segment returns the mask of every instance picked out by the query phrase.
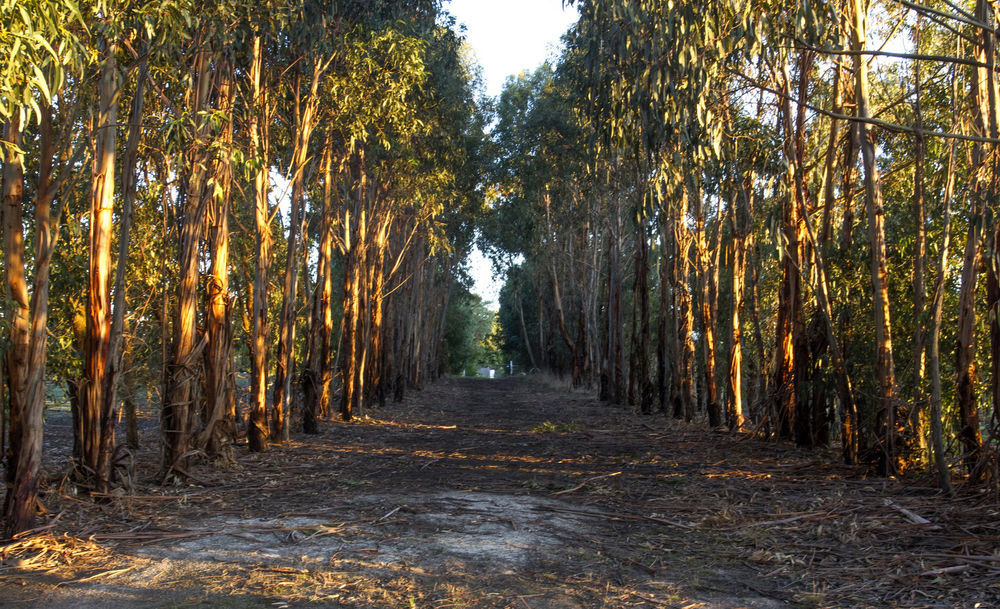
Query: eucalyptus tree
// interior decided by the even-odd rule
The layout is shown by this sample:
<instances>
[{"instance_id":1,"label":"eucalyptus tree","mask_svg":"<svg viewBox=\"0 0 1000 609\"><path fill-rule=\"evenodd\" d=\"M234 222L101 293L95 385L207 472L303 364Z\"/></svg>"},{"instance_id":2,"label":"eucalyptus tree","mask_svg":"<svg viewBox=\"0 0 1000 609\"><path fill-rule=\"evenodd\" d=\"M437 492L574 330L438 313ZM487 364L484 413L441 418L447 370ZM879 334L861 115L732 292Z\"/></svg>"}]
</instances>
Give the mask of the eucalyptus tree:
<instances>
[{"instance_id":1,"label":"eucalyptus tree","mask_svg":"<svg viewBox=\"0 0 1000 609\"><path fill-rule=\"evenodd\" d=\"M74 437L78 474L84 480L94 480L97 492L107 492L110 475L112 428L113 391L109 371L111 363L111 250L113 233L112 218L115 194L118 120L120 97L118 56L125 23L124 14L105 10L98 13L98 29L96 40L99 56L97 63L98 84L96 93L97 107L93 117L94 138L90 200L89 254L83 377L80 384L79 404Z\"/></svg>"},{"instance_id":2,"label":"eucalyptus tree","mask_svg":"<svg viewBox=\"0 0 1000 609\"><path fill-rule=\"evenodd\" d=\"M773 315L774 356L759 348L757 367L772 360L771 408L754 413L762 430L809 445L826 442L835 400L845 459L876 461L883 473L900 472L913 465L924 411L920 403L905 404L903 395L921 395L927 328L923 274L927 225L941 220L925 217L927 193L940 200L946 180L938 180L930 191L923 173L928 165L967 175L974 205L968 217L967 251L959 296L957 414L968 468L983 472L976 369L984 354L975 349L977 291L975 279L991 251L988 223L995 159L995 16L989 3L977 3L977 14L959 7L887 6L859 2L793 6L787 3L727 2L694 14L695 8L609 1L583 2L574 45L585 53L591 76L576 102L601 135L600 146L651 155L659 169L653 180L616 183L615 188L663 189L654 197L669 228L661 231L660 336L678 335L671 348L658 347L661 379L673 370L674 389L661 388L684 415L691 397L691 300L697 299L710 422L718 421L712 403L713 268L717 268L708 223L730 206L733 326L729 329L731 421L741 421L741 301L744 271L751 277L754 341L762 344L761 315ZM719 147L718 125L726 125L728 140L769 144L770 136L738 117L754 106L759 118L775 125L783 169L752 167L729 142ZM949 96L930 98L948 65L961 65L970 88L967 99L952 97L974 129L971 135L962 132L962 121L939 118ZM890 15L902 29L917 32L917 53L876 50L868 14ZM893 301L904 277L890 273L911 250L899 231L899 225L914 227L913 314ZM927 137L970 141L973 172L951 161L946 147L924 145ZM777 251L778 269L753 249L745 262L735 242L747 240L748 229ZM715 159L736 169L719 201L709 173ZM900 351L915 380L911 393L901 390L895 368ZM916 221L904 220L897 210L902 189L911 194ZM871 288L863 290L854 249L870 255L867 275ZM873 325L851 323L854 310L871 303ZM910 351L893 346L892 335L903 331L915 337ZM760 290L777 294L778 305L758 312ZM906 185L900 170L907 158L916 158L912 182ZM633 343L646 333L641 316L634 318ZM641 271L634 280L632 300L642 302ZM858 197L863 196L867 218L854 216ZM740 222L736 201L754 210ZM893 79L912 72L912 88ZM987 276L987 307L993 309L992 284ZM889 62L871 62L871 55L892 57ZM963 57L962 45L972 49L974 57ZM693 243L694 269L687 267ZM615 227L613 207L606 223Z\"/></svg>"},{"instance_id":3,"label":"eucalyptus tree","mask_svg":"<svg viewBox=\"0 0 1000 609\"><path fill-rule=\"evenodd\" d=\"M389 28L352 37L348 50L352 66L349 85L341 89L352 105L348 135L347 196L339 222L342 232L338 245L344 257L344 326L341 356L341 395L340 414L347 421L363 403L372 325L372 307L383 295L374 291L376 276L381 277L382 270L377 263L384 252L386 235L393 218L393 200L387 195L388 177L383 171L383 164L395 153L390 135L407 136L410 129L420 128L408 99L425 78L421 40L399 31Z\"/></svg>"},{"instance_id":4,"label":"eucalyptus tree","mask_svg":"<svg viewBox=\"0 0 1000 609\"><path fill-rule=\"evenodd\" d=\"M376 287L381 297L375 301L375 326L379 328L369 398L381 404L390 393L398 398L409 383L401 379L425 375L433 378L444 372L446 315L455 294L455 280L460 276L462 263L471 250L476 226L484 208L484 172L487 152L484 133L488 118L477 95L481 84L459 37L446 21L424 32L426 79L416 95L417 120L425 126L402 141L410 154L398 155L393 162L393 186L386 194L395 200L395 213L384 240L388 247L381 262L384 267ZM412 316L413 307L400 288L414 285L405 268L410 267L430 276L432 289L425 301L416 306L427 310L425 328ZM401 344L417 345L413 339L419 332L434 332L426 343L426 357L407 358Z\"/></svg>"},{"instance_id":5,"label":"eucalyptus tree","mask_svg":"<svg viewBox=\"0 0 1000 609\"><path fill-rule=\"evenodd\" d=\"M271 427L271 440L278 442L286 441L289 435L288 414L291 406L297 305L298 266L301 255L299 248L304 217L307 173L313 156L310 145L317 121L324 75L335 60L337 51L333 47L356 16L347 11L346 15L324 2L303 2L291 7L282 28L282 43L287 49L289 68L284 78L291 78L293 84L285 101L290 107L292 122L289 126L290 146L288 177L291 187L290 216L287 236L285 274L282 293L283 301L279 324L279 340L277 349Z\"/></svg>"},{"instance_id":6,"label":"eucalyptus tree","mask_svg":"<svg viewBox=\"0 0 1000 609\"><path fill-rule=\"evenodd\" d=\"M253 278L247 299L251 317L250 340L250 387L251 401L247 427L248 447L253 452L262 452L267 449L270 432L267 408L268 357L270 349L270 327L268 311L269 273L272 262L273 237L271 225L275 212L269 203L271 148L270 133L274 107L269 94L272 70L266 61L262 25L255 23L247 82L245 127L248 134L249 163L253 184L254 233Z\"/></svg>"},{"instance_id":7,"label":"eucalyptus tree","mask_svg":"<svg viewBox=\"0 0 1000 609\"><path fill-rule=\"evenodd\" d=\"M532 349L532 340L524 330L521 342L534 366L540 363L535 356L557 369L571 369L573 385L583 385L590 359L589 334L578 330L589 326L588 292L583 284L588 274L582 272L590 253L580 239L587 239L587 205L581 126L573 114L575 101L566 74L557 75L549 64L544 64L535 71L508 81L497 105L497 123L492 131L497 156L491 173L498 195L491 218L483 224L480 241L498 262L522 254L533 262L524 269L532 269L539 293L534 296L550 306L539 308L539 313L553 320L551 324L534 325L539 347ZM518 318L523 318L525 290L518 290ZM558 336L550 339L538 333L545 331L557 332ZM561 341L566 349L556 348Z\"/></svg>"},{"instance_id":8,"label":"eucalyptus tree","mask_svg":"<svg viewBox=\"0 0 1000 609\"><path fill-rule=\"evenodd\" d=\"M585 55L584 63L591 74L589 98L584 106L611 158L634 151L636 214L654 210L660 222L661 246L671 245L672 252L661 251L660 266L671 260L661 278L663 285L659 312L661 327L676 329L659 333L661 340L673 343L658 346L660 375L668 368L673 371L671 389L661 384L659 400L663 405L672 400L674 413L690 419L694 411L694 299L711 300L711 277L705 275L710 257L706 247L694 248L699 269L689 266L696 237L689 225L690 212L697 218L704 203L702 181L705 162L720 155L722 121L717 120L719 72L731 50L732 39L725 35L726 6L714 6L707 10L689 4L668 9L666 2L580 2L580 37L576 43ZM707 346L708 371L715 370L715 345ZM713 306L708 301L700 309L711 324ZM698 292L691 271L707 289ZM718 422L719 411L713 399L713 423ZM641 225L635 239L647 240Z\"/></svg>"},{"instance_id":9,"label":"eucalyptus tree","mask_svg":"<svg viewBox=\"0 0 1000 609\"><path fill-rule=\"evenodd\" d=\"M96 80L92 166L88 218L89 227L85 321L82 341L83 363L75 402L74 453L77 483L99 493L107 493L112 484L119 383L121 379L126 317L126 277L138 180L137 169L150 55L165 42L161 35L152 34L155 20L168 19L170 11L151 3L123 3L113 7L97 5L93 41L99 51L93 68ZM119 145L118 132L126 90L131 93L126 122L128 126L124 147ZM117 231L118 248L113 285L111 253ZM115 201L121 201L120 224L116 232L114 222ZM124 187L116 195L116 182ZM119 166L116 161L120 154L124 162Z\"/></svg>"},{"instance_id":10,"label":"eucalyptus tree","mask_svg":"<svg viewBox=\"0 0 1000 609\"><path fill-rule=\"evenodd\" d=\"M971 73L970 91L973 135L978 136L972 147L972 171L970 177L973 206L968 230L962 274L959 310L958 393L960 428L959 436L963 446L966 467L974 477L979 477L983 446L976 382L976 312L977 284L984 248L990 261L986 266L992 270L996 265L997 238L988 238L986 217L996 213L997 171L998 104L1000 104L995 72L997 48L996 39L997 15L994 4L985 0L976 1L971 23L974 27L972 50L974 69ZM991 328L993 345L991 351L993 379L1000 377L1000 343L995 323ZM991 400L994 410L998 400L995 383ZM995 308L997 288L993 286L991 297Z\"/></svg>"},{"instance_id":11,"label":"eucalyptus tree","mask_svg":"<svg viewBox=\"0 0 1000 609\"><path fill-rule=\"evenodd\" d=\"M6 317L8 337L4 371L9 412L4 531L11 535L31 527L34 519L42 445L50 264L58 238L60 220L65 200L64 188L77 169L84 146L70 135L82 103L66 85L86 64L87 33L79 4L74 1L21 3L13 0L0 3L0 54L7 58L5 78L0 83L0 117L4 127L0 139L4 256L5 284L8 306ZM26 192L25 131L32 123L37 125L38 162L34 188ZM25 245L26 226L22 210L28 207L32 190L33 195L35 247L32 285L29 292L26 270L30 261Z\"/></svg>"},{"instance_id":12,"label":"eucalyptus tree","mask_svg":"<svg viewBox=\"0 0 1000 609\"><path fill-rule=\"evenodd\" d=\"M303 425L305 433L318 433L318 418L328 416L331 397L333 374L332 356L333 308L333 247L334 189L338 187L335 177L337 173L334 167L332 144L328 136L323 148L320 170L322 177L321 206L318 210L316 280L312 296L307 345L306 364L302 376L304 400L303 409Z\"/></svg>"},{"instance_id":13,"label":"eucalyptus tree","mask_svg":"<svg viewBox=\"0 0 1000 609\"><path fill-rule=\"evenodd\" d=\"M471 217L482 204L479 147L485 121L473 97L473 77L456 34L437 22L438 2L226 2L199 8L188 2L120 3L58 1L1 3L0 49L9 60L0 95L3 126L2 211L9 338L5 376L10 417L5 526L10 533L29 527L37 490L47 349L56 356L60 377L71 378L76 482L102 496L112 485L118 384L129 405L137 367L163 366L161 480L186 477L191 456L225 457L236 414L233 383L234 300L245 291L253 392L248 439L253 451L286 434L295 358L299 261L309 247L300 225L306 200L320 215L320 267L308 369L317 372L327 403L332 392L333 268L343 266L353 287L345 299L344 365L353 367L346 383L353 407L368 399L381 400L396 379L398 387L440 374L447 304L458 262L471 243ZM294 219L287 232L272 230L277 210L270 203L270 171L280 162L288 168ZM274 409L266 407L271 302L283 299ZM236 234L236 261L230 250L230 219L241 193L253 210L254 230ZM268 274L273 250L283 247L286 255L284 290L272 290ZM60 319L48 324L49 266L57 261ZM59 221L68 202L74 205L68 251L56 251ZM136 344L146 338L154 318L163 340L161 355ZM154 286L162 306L134 299L136 292ZM151 237L133 245L129 237L137 225ZM68 188L74 178L88 180L90 188ZM89 172L82 171L87 151L92 152ZM46 349L49 329L59 344ZM339 244L343 260L334 259L334 244ZM232 282L232 268L245 270Z\"/></svg>"},{"instance_id":14,"label":"eucalyptus tree","mask_svg":"<svg viewBox=\"0 0 1000 609\"><path fill-rule=\"evenodd\" d=\"M200 247L206 216L216 193L226 193L229 172L214 173L216 158L227 151L213 144L220 139L225 143L228 117L220 114L232 101L226 91L231 85L232 71L229 66L239 14L234 5L220 4L209 11L182 13L186 37L174 50L179 60L176 77L180 85L170 122L175 138L171 145L181 182L176 204L178 273L173 325L173 337L168 360L165 364L165 383L162 416L164 477L184 476L195 438L194 415L200 402L202 362L209 337L200 335L198 330L199 312ZM220 387L217 379L210 387L212 413L220 405L215 398ZM226 346L216 344L213 350L216 355L227 352ZM219 280L217 274L211 288L218 296ZM210 323L219 312L215 301ZM212 238L217 246L223 244L222 236ZM212 331L212 340L219 341L219 330ZM219 373L221 364L217 362L212 367ZM211 414L207 419L212 422L218 415Z\"/></svg>"},{"instance_id":15,"label":"eucalyptus tree","mask_svg":"<svg viewBox=\"0 0 1000 609\"><path fill-rule=\"evenodd\" d=\"M229 285L230 209L234 188L234 149L235 54L231 46L220 54L216 68L218 74L213 85L212 95L216 98L217 114L220 124L216 128L216 150L211 163L212 182L206 213L207 248L210 260L204 319L206 337L204 385L205 394L201 411L202 427L194 443L210 458L233 459L229 454L234 422L231 404L235 401L231 382L233 339L232 297Z\"/></svg>"}]
</instances>

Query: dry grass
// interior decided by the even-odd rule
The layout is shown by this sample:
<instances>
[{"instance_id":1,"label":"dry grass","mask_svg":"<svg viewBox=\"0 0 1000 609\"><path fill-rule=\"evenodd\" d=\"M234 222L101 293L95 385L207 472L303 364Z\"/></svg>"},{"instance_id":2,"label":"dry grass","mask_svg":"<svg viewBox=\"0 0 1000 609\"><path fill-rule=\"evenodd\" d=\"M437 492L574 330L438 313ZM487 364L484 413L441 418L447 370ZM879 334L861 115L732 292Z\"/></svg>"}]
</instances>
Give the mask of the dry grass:
<instances>
[{"instance_id":1,"label":"dry grass","mask_svg":"<svg viewBox=\"0 0 1000 609\"><path fill-rule=\"evenodd\" d=\"M63 572L83 564L110 562L114 555L114 551L93 541L66 534L57 535L42 534L17 540L5 546L0 546L0 569L15 569L29 571Z\"/></svg>"}]
</instances>

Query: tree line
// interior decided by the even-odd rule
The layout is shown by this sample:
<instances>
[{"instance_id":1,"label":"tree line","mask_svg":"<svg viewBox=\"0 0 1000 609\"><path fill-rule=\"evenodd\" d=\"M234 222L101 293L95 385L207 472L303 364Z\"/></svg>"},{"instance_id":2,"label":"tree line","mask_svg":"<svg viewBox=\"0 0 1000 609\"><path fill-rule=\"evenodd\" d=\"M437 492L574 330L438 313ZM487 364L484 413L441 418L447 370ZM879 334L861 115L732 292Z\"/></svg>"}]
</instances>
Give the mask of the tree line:
<instances>
[{"instance_id":1,"label":"tree line","mask_svg":"<svg viewBox=\"0 0 1000 609\"><path fill-rule=\"evenodd\" d=\"M0 94L4 303L2 316L5 483L4 523L7 536L31 528L37 504L46 395L69 400L73 423L73 483L98 499L113 489L124 448L137 445L136 408L147 399L159 403L162 452L159 481L184 479L193 458L231 462L239 414L245 410L247 445L254 452L288 439L292 425L316 433L318 419L336 412L346 421L369 403L383 402L444 373L446 318L483 200L481 183L485 113L476 97L477 75L448 16L435 0L223 0L206 4L188 1L1 0L0 55L5 58ZM119 403L126 409L126 439L116 438ZM237 405L237 393L250 395L245 408Z\"/></svg>"},{"instance_id":2,"label":"tree line","mask_svg":"<svg viewBox=\"0 0 1000 609\"><path fill-rule=\"evenodd\" d=\"M1000 372L998 170L997 6L991 1L840 0L816 3L733 0L711 3L678 3L667 0L578 0L579 22L565 37L566 49L557 62L508 81L497 106L494 212L483 222L482 245L509 274L499 301L505 347L530 366L570 375L574 385L593 386L603 399L686 420L743 429L813 448L839 442L845 463L865 463L884 476L929 470L949 493L954 475L965 474L971 482L996 482L1000 441Z\"/></svg>"}]
</instances>

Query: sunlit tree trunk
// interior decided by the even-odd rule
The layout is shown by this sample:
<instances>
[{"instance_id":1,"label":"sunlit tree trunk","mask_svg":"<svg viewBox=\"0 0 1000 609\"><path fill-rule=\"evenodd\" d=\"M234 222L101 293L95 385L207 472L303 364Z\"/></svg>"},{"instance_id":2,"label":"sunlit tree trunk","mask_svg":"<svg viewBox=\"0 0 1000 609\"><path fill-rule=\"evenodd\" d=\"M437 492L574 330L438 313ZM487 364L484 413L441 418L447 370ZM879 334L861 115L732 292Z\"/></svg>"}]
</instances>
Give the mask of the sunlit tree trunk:
<instances>
[{"instance_id":1,"label":"sunlit tree trunk","mask_svg":"<svg viewBox=\"0 0 1000 609\"><path fill-rule=\"evenodd\" d=\"M752 173L748 172L746 176L739 176L740 183L739 190L730 206L730 214L729 218L731 227L732 311L730 322L730 350L729 355L727 423L730 430L740 430L746 421L743 406L742 333L741 314L744 302L745 280L747 257L747 244L752 205Z\"/></svg>"},{"instance_id":2,"label":"sunlit tree trunk","mask_svg":"<svg viewBox=\"0 0 1000 609\"><path fill-rule=\"evenodd\" d=\"M253 41L253 56L250 71L250 82L253 93L253 110L250 117L251 156L258 164L254 176L255 236L255 268L252 295L251 378L251 405L247 432L249 449L253 452L261 452L267 449L270 434L267 413L268 352L270 345L270 327L268 319L268 299L269 271L272 259L271 212L268 196L270 191L269 176L269 129L270 109L265 88L262 83L263 57L261 38L257 36Z\"/></svg>"},{"instance_id":3,"label":"sunlit tree trunk","mask_svg":"<svg viewBox=\"0 0 1000 609\"><path fill-rule=\"evenodd\" d=\"M343 420L348 421L352 419L357 401L359 365L358 359L359 345L359 323L362 317L361 304L361 276L363 272L363 263L364 201L367 191L367 179L365 171L365 157L363 148L352 153L350 173L351 187L350 197L343 224L343 244L345 256L344 265L343 302L344 327L341 357L341 381L342 385L340 411Z\"/></svg>"},{"instance_id":4,"label":"sunlit tree trunk","mask_svg":"<svg viewBox=\"0 0 1000 609\"><path fill-rule=\"evenodd\" d=\"M700 197L700 188L691 183L695 178L685 178L685 188L680 192L677 216L673 219L676 250L674 289L678 311L678 329L677 344L679 351L676 359L678 364L675 368L675 396L674 417L682 417L688 422L693 421L695 414L694 363L695 357L693 300L690 283L690 252L693 240L688 223L689 198Z\"/></svg>"},{"instance_id":5,"label":"sunlit tree trunk","mask_svg":"<svg viewBox=\"0 0 1000 609\"><path fill-rule=\"evenodd\" d=\"M797 411L796 386L798 365L796 346L801 343L801 317L802 313L801 276L800 271L802 263L800 200L802 194L797 174L800 170L796 148L794 118L790 96L790 77L786 63L782 81L782 98L783 156L787 168L785 183L787 195L782 202L781 239L781 264L782 276L778 297L777 323L775 334L775 364L772 387L772 405L778 437L788 439L793 438Z\"/></svg>"},{"instance_id":6,"label":"sunlit tree trunk","mask_svg":"<svg viewBox=\"0 0 1000 609\"><path fill-rule=\"evenodd\" d=\"M385 389L384 384L385 344L384 337L384 310L386 302L385 286L386 274L385 264L389 246L389 235L393 222L392 212L383 209L375 233L369 279L370 289L370 338L367 342L370 346L368 392L375 403L384 404Z\"/></svg>"},{"instance_id":7,"label":"sunlit tree trunk","mask_svg":"<svg viewBox=\"0 0 1000 609\"><path fill-rule=\"evenodd\" d=\"M797 205L798 261L797 269L799 294L794 333L795 371L793 382L795 412L791 422L794 439L799 446L810 447L826 444L828 432L824 391L819 376L820 357L827 348L818 332L822 325L814 312L808 324L806 314L806 295L801 287L815 281L816 257L823 254L816 251L818 246L812 231L810 222L812 203L807 184L808 167L806 143L807 133L807 107L803 100L808 99L816 55L811 50L799 50L798 63L797 98L794 128L794 155L795 163L793 204Z\"/></svg>"},{"instance_id":8,"label":"sunlit tree trunk","mask_svg":"<svg viewBox=\"0 0 1000 609\"><path fill-rule=\"evenodd\" d=\"M370 218L367 207L363 202L355 227L354 247L356 255L353 266L354 276L353 281L356 288L353 292L355 299L354 307L355 317L353 360L353 373L350 410L351 415L358 413L363 405L365 393L366 370L368 361L370 330L370 287L367 280L367 271L370 258L372 254L368 238ZM427 342L429 353L433 354L433 332L430 332ZM361 201L366 201L367 187Z\"/></svg>"},{"instance_id":9,"label":"sunlit tree trunk","mask_svg":"<svg viewBox=\"0 0 1000 609\"><path fill-rule=\"evenodd\" d=\"M38 130L38 175L34 195L35 260L30 301L25 307L27 295L24 261L24 228L22 222L22 211L24 204L24 163L20 148L21 139L19 118L15 117L4 125L0 138L11 147L2 144L0 219L3 231L5 284L9 309L6 359L1 367L8 392L0 391L0 398L10 397L10 401L0 400L0 411L5 404L10 407L9 429L0 423L0 446L10 433L6 455L6 494L3 508L4 532L8 537L31 528L35 516L44 426L43 417L46 388L46 349L51 260L58 240L60 211L52 205L56 194L70 174L64 170L58 177L53 176L53 167L56 156L56 139L53 129L53 108L41 103Z\"/></svg>"},{"instance_id":10,"label":"sunlit tree trunk","mask_svg":"<svg viewBox=\"0 0 1000 609\"><path fill-rule=\"evenodd\" d=\"M765 419L767 407L764 403L770 394L769 381L768 357L763 336L763 324L761 320L759 286L760 281L759 264L761 257L757 243L751 231L747 249L750 284L750 309L753 340L757 364L755 382L753 386L753 397L750 403L755 420Z\"/></svg>"},{"instance_id":11,"label":"sunlit tree trunk","mask_svg":"<svg viewBox=\"0 0 1000 609\"><path fill-rule=\"evenodd\" d=\"M922 87L919 61L913 61L914 89L914 115L917 132L913 137L914 157L913 191L914 235L914 259L912 281L914 329L912 345L913 369L911 393L913 402L910 417L910 423L921 446L921 454L926 454L926 442L924 429L926 394L925 390L926 362L925 346L928 324L926 318L927 237L924 174L926 158L926 145L923 133ZM916 54L920 52L920 15L913 36Z\"/></svg>"},{"instance_id":12,"label":"sunlit tree trunk","mask_svg":"<svg viewBox=\"0 0 1000 609\"><path fill-rule=\"evenodd\" d=\"M208 248L211 261L207 286L207 302L205 322L208 343L206 348L204 409L202 414L203 428L196 443L210 457L232 461L230 443L234 423L228 418L228 405L230 397L229 371L232 354L232 303L229 291L229 230L230 200L232 188L232 165L229 148L233 138L233 126L231 118L233 95L231 67L228 59L224 59L218 69L220 73L217 87L218 109L226 119L219 140L222 146L212 164L214 170L209 182L211 195L208 214Z\"/></svg>"},{"instance_id":13,"label":"sunlit tree trunk","mask_svg":"<svg viewBox=\"0 0 1000 609\"><path fill-rule=\"evenodd\" d=\"M208 110L212 83L213 58L204 43L204 32L191 43L196 50L193 59L193 80L187 95L187 103L196 121L186 160L185 186L177 217L179 242L178 255L178 269L172 351L167 366L167 381L161 420L163 435L163 478L167 479L174 475L184 476L191 447L193 405L198 404L204 337L199 340L198 323L199 249L208 199L207 192L209 154L210 122L203 113Z\"/></svg>"},{"instance_id":14,"label":"sunlit tree trunk","mask_svg":"<svg viewBox=\"0 0 1000 609\"><path fill-rule=\"evenodd\" d=\"M139 141L142 137L143 129L142 118L145 105L146 82L149 72L148 60L142 60L135 81L135 91L132 98L132 106L129 112L128 132L122 166L122 201L121 224L118 237L118 256L115 266L115 284L111 315L111 367L108 373L111 390L109 398L113 408L117 404L119 384L123 385L126 435L126 442L129 448L139 448L139 432L136 417L135 389L121 374L125 367L125 308L126 277L128 270L129 249L132 242L132 227L134 223L135 202L139 181L136 171L139 160ZM109 429L102 433L102 441L114 439L112 424ZM110 457L114 447L109 445L102 448L102 457Z\"/></svg>"},{"instance_id":15,"label":"sunlit tree trunk","mask_svg":"<svg viewBox=\"0 0 1000 609\"><path fill-rule=\"evenodd\" d=\"M333 321L332 316L332 275L331 268L333 248L332 221L332 205L334 173L332 163L332 151L327 141L322 162L324 180L323 185L322 206L319 216L319 244L317 262L317 276L313 299L307 368L303 380L304 400L304 429L305 433L318 433L317 418L328 416L332 370L330 366L330 352Z\"/></svg>"},{"instance_id":16,"label":"sunlit tree trunk","mask_svg":"<svg viewBox=\"0 0 1000 609\"><path fill-rule=\"evenodd\" d=\"M148 75L148 60L143 60L138 69L128 123L128 132L122 167L122 205L111 317L108 377L107 382L109 390L105 396L104 410L111 415L102 418L101 445L98 471L110 473L114 451L114 429L117 417L115 412L125 350L124 341L126 306L125 295L127 288L126 279L138 182L137 169L139 144L143 131L142 123L146 82ZM129 447L138 448L138 435L133 390L130 384L126 384L125 396L126 440Z\"/></svg>"},{"instance_id":17,"label":"sunlit tree trunk","mask_svg":"<svg viewBox=\"0 0 1000 609\"><path fill-rule=\"evenodd\" d=\"M288 419L291 402L291 383L293 376L295 343L298 266L300 255L298 248L304 202L306 171L310 141L314 129L316 112L319 101L318 91L322 74L326 67L321 62L315 61L309 90L301 100L301 87L296 82L296 116L294 141L291 164L292 177L291 186L291 213L287 243L287 252L283 294L282 312L280 319L271 431L272 441L281 442L288 440L290 429Z\"/></svg>"},{"instance_id":18,"label":"sunlit tree trunk","mask_svg":"<svg viewBox=\"0 0 1000 609\"><path fill-rule=\"evenodd\" d=\"M714 301L714 284L717 279L717 260L713 261L710 251L706 223L705 204L700 195L695 200L695 222L696 228L695 249L698 259L699 316L702 329L702 340L707 413L710 427L716 428L722 424L722 414L719 402L716 378L715 312L716 308Z\"/></svg>"},{"instance_id":19,"label":"sunlit tree trunk","mask_svg":"<svg viewBox=\"0 0 1000 609\"><path fill-rule=\"evenodd\" d=\"M119 90L116 60L116 45L107 42L100 77L98 110L95 127L96 137L93 157L90 208L89 258L83 379L81 385L77 463L77 476L99 493L107 492L111 474L110 451L113 443L112 390L109 372L111 337L111 251L113 232L113 215ZM101 460L102 430L109 434L105 459Z\"/></svg>"}]
</instances>

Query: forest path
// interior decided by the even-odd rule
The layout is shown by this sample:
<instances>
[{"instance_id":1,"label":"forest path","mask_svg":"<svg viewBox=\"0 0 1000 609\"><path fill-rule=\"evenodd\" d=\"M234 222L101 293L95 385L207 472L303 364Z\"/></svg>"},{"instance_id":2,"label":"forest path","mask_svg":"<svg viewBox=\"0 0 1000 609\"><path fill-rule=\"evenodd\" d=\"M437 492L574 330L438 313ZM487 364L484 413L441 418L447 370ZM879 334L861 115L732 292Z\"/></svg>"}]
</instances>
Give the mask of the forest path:
<instances>
[{"instance_id":1,"label":"forest path","mask_svg":"<svg viewBox=\"0 0 1000 609\"><path fill-rule=\"evenodd\" d=\"M834 465L825 456L671 421L660 416L642 417L533 377L498 380L446 379L353 423L325 422L319 436L296 435L290 443L255 456L237 448L238 465L232 469L194 468L191 486L161 488L146 479L125 496L97 506L53 491L44 496L47 507L59 517L48 534L0 552L0 606L41 608L196 607L502 608L545 609L660 607L716 609L802 607L962 607L1000 598L998 587L958 588L958 578L1000 565L986 557L959 570L921 577L922 572L956 565L955 536L962 536L966 555L993 556L1000 510L967 511L968 502L942 502L923 490L860 477L857 470ZM139 453L137 471L155 472L155 451ZM67 442L65 422L50 421L51 442ZM147 422L145 441L154 447L155 423ZM914 524L915 511L931 517L932 523Z\"/></svg>"}]
</instances>

